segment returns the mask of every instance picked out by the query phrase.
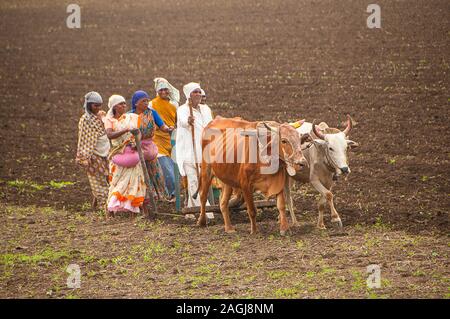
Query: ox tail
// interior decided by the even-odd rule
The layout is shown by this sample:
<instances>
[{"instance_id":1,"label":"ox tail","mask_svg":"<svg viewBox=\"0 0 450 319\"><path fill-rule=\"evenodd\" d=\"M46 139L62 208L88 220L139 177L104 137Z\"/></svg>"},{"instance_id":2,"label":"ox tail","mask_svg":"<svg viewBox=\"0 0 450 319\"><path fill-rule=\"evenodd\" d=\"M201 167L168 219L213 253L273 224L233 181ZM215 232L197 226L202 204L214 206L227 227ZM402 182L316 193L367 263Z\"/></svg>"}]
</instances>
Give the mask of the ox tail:
<instances>
[{"instance_id":1,"label":"ox tail","mask_svg":"<svg viewBox=\"0 0 450 319\"><path fill-rule=\"evenodd\" d=\"M192 195L193 199L197 199L200 187L200 182L199 180L199 185L195 193Z\"/></svg>"},{"instance_id":2,"label":"ox tail","mask_svg":"<svg viewBox=\"0 0 450 319\"><path fill-rule=\"evenodd\" d=\"M194 194L192 195L193 199L197 199L199 193L201 189L203 179L203 169L201 169L201 172L198 181L198 187ZM206 175L205 182L209 180L211 180L212 176L211 175L211 168L208 164L204 163L203 167L206 166Z\"/></svg>"}]
</instances>

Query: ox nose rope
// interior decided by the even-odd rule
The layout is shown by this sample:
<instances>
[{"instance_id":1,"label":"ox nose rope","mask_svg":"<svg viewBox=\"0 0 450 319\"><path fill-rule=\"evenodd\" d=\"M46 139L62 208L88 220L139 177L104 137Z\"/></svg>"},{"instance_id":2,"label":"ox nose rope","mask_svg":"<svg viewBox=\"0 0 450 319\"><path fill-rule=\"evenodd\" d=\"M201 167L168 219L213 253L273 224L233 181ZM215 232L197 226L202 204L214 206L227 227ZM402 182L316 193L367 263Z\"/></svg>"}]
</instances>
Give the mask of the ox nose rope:
<instances>
[{"instance_id":1,"label":"ox nose rope","mask_svg":"<svg viewBox=\"0 0 450 319\"><path fill-rule=\"evenodd\" d=\"M325 156L328 163L328 165L327 165L330 170L330 171L334 172L336 170L340 169L336 163L332 158L329 152L328 145L325 149Z\"/></svg>"}]
</instances>

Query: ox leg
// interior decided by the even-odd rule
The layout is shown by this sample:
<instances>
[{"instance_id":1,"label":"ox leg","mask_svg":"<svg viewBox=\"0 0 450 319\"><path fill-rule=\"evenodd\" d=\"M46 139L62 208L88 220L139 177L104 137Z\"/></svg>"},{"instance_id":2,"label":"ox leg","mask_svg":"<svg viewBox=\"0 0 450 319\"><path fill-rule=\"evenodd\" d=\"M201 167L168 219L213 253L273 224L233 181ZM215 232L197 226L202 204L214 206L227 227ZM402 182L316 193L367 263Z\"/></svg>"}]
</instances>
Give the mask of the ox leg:
<instances>
[{"instance_id":1,"label":"ox leg","mask_svg":"<svg viewBox=\"0 0 450 319\"><path fill-rule=\"evenodd\" d=\"M287 201L287 203L293 225L298 225L298 223L295 214L294 208L291 191L293 182L292 178L288 177L286 178L285 187L285 193Z\"/></svg>"},{"instance_id":2,"label":"ox leg","mask_svg":"<svg viewBox=\"0 0 450 319\"><path fill-rule=\"evenodd\" d=\"M311 183L316 190L320 192L325 199L329 206L331 210L331 221L340 228L342 228L342 222L334 206L333 199L333 195L330 190L323 185L320 181L316 180L312 181L311 182ZM319 211L319 221L320 219L320 209ZM322 213L322 222L323 220L323 211Z\"/></svg>"},{"instance_id":3,"label":"ox leg","mask_svg":"<svg viewBox=\"0 0 450 319\"><path fill-rule=\"evenodd\" d=\"M255 234L258 232L256 222L256 209L254 204L253 195L251 191L250 192L249 187L248 186L246 190L242 189L242 191L245 201L247 204L247 212L250 220L251 226L251 234Z\"/></svg>"},{"instance_id":4,"label":"ox leg","mask_svg":"<svg viewBox=\"0 0 450 319\"><path fill-rule=\"evenodd\" d=\"M208 195L210 184L211 186L212 177L210 173L211 168L208 164L202 163L202 168L200 174L199 188L198 191L200 195L200 214L197 223L197 225L204 227L206 226L206 203Z\"/></svg>"},{"instance_id":5,"label":"ox leg","mask_svg":"<svg viewBox=\"0 0 450 319\"><path fill-rule=\"evenodd\" d=\"M235 228L232 226L230 218L229 203L230 198L232 193L232 189L229 185L223 184L222 193L220 199L220 208L224 221L225 232L227 233L231 233L235 232Z\"/></svg>"},{"instance_id":6,"label":"ox leg","mask_svg":"<svg viewBox=\"0 0 450 319\"><path fill-rule=\"evenodd\" d=\"M326 229L325 224L324 226L324 221L323 217L325 209L326 203L327 202L325 197L322 194L321 196L318 203L318 207L319 215L318 219L317 228L322 229Z\"/></svg>"},{"instance_id":7,"label":"ox leg","mask_svg":"<svg viewBox=\"0 0 450 319\"><path fill-rule=\"evenodd\" d=\"M340 229L344 228L340 217L338 213L335 208L334 203L334 197L330 190L329 192L330 196L327 197L327 201L330 208L331 214L331 221L334 225ZM329 187L330 189L332 188L330 187Z\"/></svg>"},{"instance_id":8,"label":"ox leg","mask_svg":"<svg viewBox=\"0 0 450 319\"><path fill-rule=\"evenodd\" d=\"M285 236L288 229L289 229L289 225L287 219L285 209L285 198L284 191L283 191L278 194L277 195L277 207L279 212L280 220L280 234L281 236Z\"/></svg>"}]
</instances>

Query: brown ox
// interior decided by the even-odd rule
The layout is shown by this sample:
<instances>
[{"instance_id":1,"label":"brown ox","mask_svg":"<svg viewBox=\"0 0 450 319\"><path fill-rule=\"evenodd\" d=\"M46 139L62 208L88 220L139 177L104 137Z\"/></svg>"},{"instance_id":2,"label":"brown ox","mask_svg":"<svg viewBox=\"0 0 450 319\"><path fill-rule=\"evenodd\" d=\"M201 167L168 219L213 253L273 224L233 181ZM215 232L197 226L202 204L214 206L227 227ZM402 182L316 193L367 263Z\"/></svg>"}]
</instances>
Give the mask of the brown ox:
<instances>
[{"instance_id":1,"label":"brown ox","mask_svg":"<svg viewBox=\"0 0 450 319\"><path fill-rule=\"evenodd\" d=\"M201 205L201 210L198 222L198 226L206 226L205 208L209 186L213 175L220 179L223 183L222 195L220 201L220 208L223 216L225 229L227 233L236 231L230 221L228 203L234 187L241 190L247 205L247 211L250 221L252 234L257 233L256 218L256 211L253 199L253 191L259 190L267 197L277 195L277 207L279 211L280 232L283 236L289 227L285 213L285 200L284 187L286 180L286 170L293 176L307 163L301 152L301 138L294 128L287 124L279 124L275 122L251 122L236 118L232 119L217 117L203 130L202 148L203 153L199 186ZM270 156L271 162L276 164L276 169L267 172L270 165L263 163L264 157L260 154L266 150ZM262 138L257 134L265 128L273 133ZM243 134L237 130L242 130L254 136L253 141L249 135ZM231 160L226 155L232 149ZM257 154L253 154L255 149L256 142ZM210 137L212 131L214 138ZM243 150L240 154L238 150ZM274 157L278 151L278 156Z\"/></svg>"}]
</instances>

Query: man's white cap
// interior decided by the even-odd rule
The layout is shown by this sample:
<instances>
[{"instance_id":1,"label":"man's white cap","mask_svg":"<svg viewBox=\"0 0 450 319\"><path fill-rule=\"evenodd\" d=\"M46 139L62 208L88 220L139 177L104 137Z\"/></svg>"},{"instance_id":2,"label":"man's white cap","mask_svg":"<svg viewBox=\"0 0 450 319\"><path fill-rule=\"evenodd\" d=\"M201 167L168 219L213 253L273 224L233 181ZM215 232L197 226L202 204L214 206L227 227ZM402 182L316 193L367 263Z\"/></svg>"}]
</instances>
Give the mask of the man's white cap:
<instances>
[{"instance_id":1,"label":"man's white cap","mask_svg":"<svg viewBox=\"0 0 450 319\"><path fill-rule=\"evenodd\" d=\"M190 82L183 87L183 91L185 95L186 99L189 99L191 94L194 90L199 89L201 90L200 83Z\"/></svg>"}]
</instances>

